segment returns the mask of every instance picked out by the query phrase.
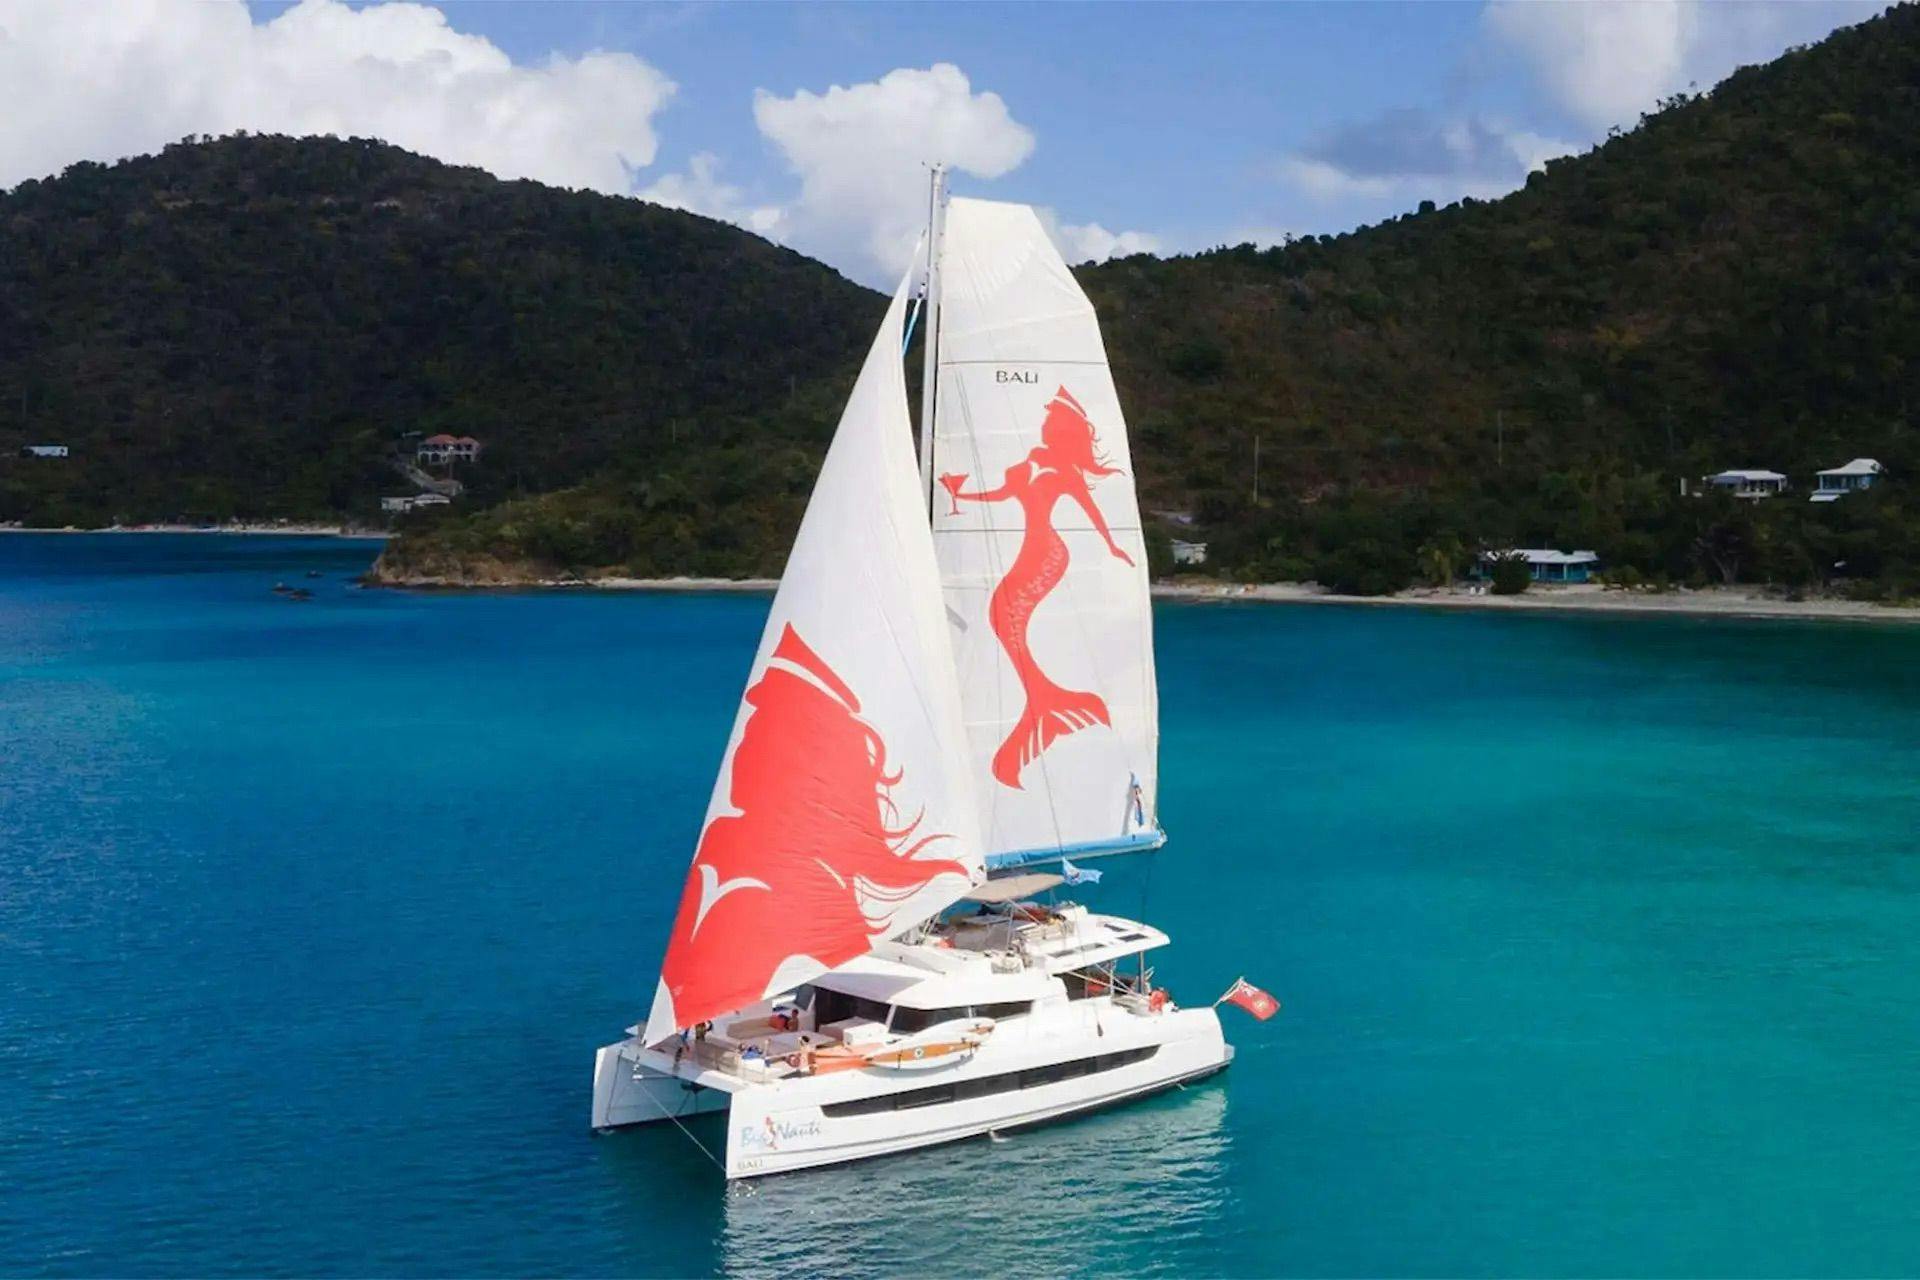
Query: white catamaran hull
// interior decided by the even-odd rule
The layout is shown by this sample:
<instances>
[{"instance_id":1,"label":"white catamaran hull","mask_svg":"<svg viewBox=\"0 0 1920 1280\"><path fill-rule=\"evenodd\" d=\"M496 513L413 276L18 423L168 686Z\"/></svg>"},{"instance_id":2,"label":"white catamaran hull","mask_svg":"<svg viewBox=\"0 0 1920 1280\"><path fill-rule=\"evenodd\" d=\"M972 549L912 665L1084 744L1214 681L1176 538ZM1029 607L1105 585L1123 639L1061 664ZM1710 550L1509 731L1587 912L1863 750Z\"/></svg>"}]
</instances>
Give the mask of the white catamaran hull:
<instances>
[{"instance_id":1,"label":"white catamaran hull","mask_svg":"<svg viewBox=\"0 0 1920 1280\"><path fill-rule=\"evenodd\" d=\"M1031 1040L1018 1036L996 1037L952 1066L912 1071L870 1067L855 1071L753 1084L681 1061L631 1040L603 1047L596 1056L593 1123L600 1130L728 1111L725 1169L728 1179L799 1170L900 1152L1063 1118L1206 1077L1225 1068L1234 1057L1212 1008L1199 1008L1136 1018L1112 1009L1083 1038Z\"/></svg>"}]
</instances>

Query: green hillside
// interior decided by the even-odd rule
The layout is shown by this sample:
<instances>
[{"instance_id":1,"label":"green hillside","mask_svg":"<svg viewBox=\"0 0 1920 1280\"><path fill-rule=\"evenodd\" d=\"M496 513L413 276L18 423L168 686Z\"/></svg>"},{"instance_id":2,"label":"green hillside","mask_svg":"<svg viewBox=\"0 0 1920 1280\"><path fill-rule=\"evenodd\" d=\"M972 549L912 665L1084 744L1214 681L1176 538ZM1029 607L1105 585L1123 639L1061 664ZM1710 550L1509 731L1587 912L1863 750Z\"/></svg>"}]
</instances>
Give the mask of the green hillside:
<instances>
[{"instance_id":1,"label":"green hillside","mask_svg":"<svg viewBox=\"0 0 1920 1280\"><path fill-rule=\"evenodd\" d=\"M385 460L405 432L468 434L485 442L484 464L463 473L477 503L576 483L618 458L708 453L739 432L816 444L831 424L811 383L837 377L863 350L880 303L827 267L720 223L630 200L501 181L371 141L241 136L185 143L111 167L85 163L0 196L0 521L97 524L112 520L373 514L381 493L409 491ZM21 461L20 444L66 443L68 462Z\"/></svg>"},{"instance_id":2,"label":"green hillside","mask_svg":"<svg viewBox=\"0 0 1920 1280\"><path fill-rule=\"evenodd\" d=\"M1379 591L1459 572L1481 546L1594 547L1628 580L1761 580L1802 587L1844 573L1866 594L1909 593L1920 557L1920 455L1911 426L1920 384L1920 9L1901 9L1664 108L1586 155L1555 162L1507 199L1432 207L1351 234L1160 261L1146 256L1080 270L1099 310L1130 418L1146 507L1165 513L1155 543L1176 532L1211 543L1210 571L1241 578L1316 579L1350 590ZM669 523L653 509L648 464L631 460L621 474L400 542L388 559L395 571L450 570L476 558L652 572L776 572L785 541L742 543L730 515L691 510ZM1814 471L1865 454L1893 470L1893 484L1827 507L1794 498L1756 505L1680 496L1680 482L1728 467L1771 467L1810 487Z\"/></svg>"},{"instance_id":3,"label":"green hillside","mask_svg":"<svg viewBox=\"0 0 1920 1280\"><path fill-rule=\"evenodd\" d=\"M1134 431L1134 460L1157 533L1208 540L1213 573L1381 590L1459 570L1480 546L1593 547L1629 578L1765 580L1798 587L1843 574L1865 593L1910 593L1920 559L1920 136L1920 9L1903 8L1670 104L1587 154L1554 163L1509 198L1421 210L1347 235L1081 268L1101 317ZM51 491L53 467L0 460L0 520L58 513L301 514L364 510L392 479L380 459L399 430L449 430L490 444L463 509L410 520L385 562L394 574L616 572L746 575L778 572L825 438L882 302L820 266L727 226L629 201L504 183L368 143L231 138L109 168L87 165L0 197L0 441L74 440L73 484ZM1680 483L1729 466L1787 471L1804 493L1815 469L1865 455L1888 465L1892 483L1828 506L1681 497Z\"/></svg>"},{"instance_id":4,"label":"green hillside","mask_svg":"<svg viewBox=\"0 0 1920 1280\"><path fill-rule=\"evenodd\" d=\"M1340 548L1370 541L1403 551L1473 542L1595 546L1614 560L1683 576L1700 568L1699 539L1723 533L1757 543L1747 570L1795 580L1868 519L1865 502L1823 510L1824 529L1804 530L1805 501L1768 507L1764 528L1698 501L1678 502L1678 480L1729 467L1770 467L1809 487L1813 471L1866 454L1919 481L1913 421L1920 390L1920 9L1905 8L1728 79L1707 95L1680 98L1588 154L1552 163L1509 198L1422 210L1379 226L1262 252L1246 247L1165 262L1140 257L1086 271L1134 423L1146 491L1159 505L1196 510L1227 565L1253 576L1295 576ZM1913 559L1913 541L1879 536L1872 559ZM1255 435L1261 439L1261 506L1253 505L1250 478Z\"/></svg>"}]
</instances>

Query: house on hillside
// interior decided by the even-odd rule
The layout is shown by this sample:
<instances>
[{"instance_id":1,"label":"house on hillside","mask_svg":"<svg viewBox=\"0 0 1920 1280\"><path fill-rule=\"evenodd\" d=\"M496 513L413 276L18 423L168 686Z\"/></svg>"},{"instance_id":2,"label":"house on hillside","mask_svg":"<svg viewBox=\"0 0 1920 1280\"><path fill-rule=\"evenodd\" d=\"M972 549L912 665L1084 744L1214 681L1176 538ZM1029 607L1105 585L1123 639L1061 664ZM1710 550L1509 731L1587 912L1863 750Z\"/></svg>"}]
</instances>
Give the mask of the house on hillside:
<instances>
[{"instance_id":1,"label":"house on hillside","mask_svg":"<svg viewBox=\"0 0 1920 1280\"><path fill-rule=\"evenodd\" d=\"M1207 544L1203 542L1195 542L1172 539L1171 544L1171 553L1174 564L1178 565L1195 566L1203 564L1207 561Z\"/></svg>"},{"instance_id":2,"label":"house on hillside","mask_svg":"<svg viewBox=\"0 0 1920 1280\"><path fill-rule=\"evenodd\" d=\"M1729 493L1736 498L1757 500L1779 495L1788 488L1788 479L1783 473L1762 469L1731 469L1701 478L1704 486Z\"/></svg>"},{"instance_id":3,"label":"house on hillside","mask_svg":"<svg viewBox=\"0 0 1920 1280\"><path fill-rule=\"evenodd\" d=\"M383 511L394 514L404 514L410 511L429 506L450 505L450 499L444 495L431 493L406 496L382 497L380 504Z\"/></svg>"},{"instance_id":4,"label":"house on hillside","mask_svg":"<svg viewBox=\"0 0 1920 1280\"><path fill-rule=\"evenodd\" d=\"M1518 558L1527 563L1533 581L1546 584L1586 583L1600 568L1600 557L1592 550L1577 550L1570 552L1540 548L1512 548L1481 553L1471 576L1482 580L1491 578L1495 564L1502 560Z\"/></svg>"},{"instance_id":5,"label":"house on hillside","mask_svg":"<svg viewBox=\"0 0 1920 1280\"><path fill-rule=\"evenodd\" d=\"M1810 496L1810 501L1818 503L1834 502L1849 492L1868 489L1886 472L1878 461L1870 458L1855 458L1842 466L1817 472L1817 488Z\"/></svg>"},{"instance_id":6,"label":"house on hillside","mask_svg":"<svg viewBox=\"0 0 1920 1280\"><path fill-rule=\"evenodd\" d=\"M25 457L46 458L66 458L70 456L70 447L65 445L49 444L25 445L21 451L21 456Z\"/></svg>"},{"instance_id":7,"label":"house on hillside","mask_svg":"<svg viewBox=\"0 0 1920 1280\"><path fill-rule=\"evenodd\" d=\"M416 446L415 455L417 461L429 464L449 464L455 462L475 463L483 447L477 439L469 436L456 437L444 432L426 438Z\"/></svg>"}]
</instances>

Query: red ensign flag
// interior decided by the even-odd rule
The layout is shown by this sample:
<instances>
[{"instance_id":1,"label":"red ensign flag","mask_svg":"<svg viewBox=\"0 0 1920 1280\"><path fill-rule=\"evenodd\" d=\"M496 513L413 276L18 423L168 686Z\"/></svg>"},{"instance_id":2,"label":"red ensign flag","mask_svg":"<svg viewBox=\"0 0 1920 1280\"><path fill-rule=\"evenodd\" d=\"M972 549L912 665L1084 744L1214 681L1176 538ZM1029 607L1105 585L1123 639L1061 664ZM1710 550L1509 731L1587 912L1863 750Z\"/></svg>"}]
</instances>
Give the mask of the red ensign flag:
<instances>
[{"instance_id":1,"label":"red ensign flag","mask_svg":"<svg viewBox=\"0 0 1920 1280\"><path fill-rule=\"evenodd\" d=\"M1222 1002L1230 1002L1245 1010L1258 1019L1264 1021L1278 1012L1280 1005L1277 999L1267 992L1239 978L1222 998Z\"/></svg>"}]
</instances>

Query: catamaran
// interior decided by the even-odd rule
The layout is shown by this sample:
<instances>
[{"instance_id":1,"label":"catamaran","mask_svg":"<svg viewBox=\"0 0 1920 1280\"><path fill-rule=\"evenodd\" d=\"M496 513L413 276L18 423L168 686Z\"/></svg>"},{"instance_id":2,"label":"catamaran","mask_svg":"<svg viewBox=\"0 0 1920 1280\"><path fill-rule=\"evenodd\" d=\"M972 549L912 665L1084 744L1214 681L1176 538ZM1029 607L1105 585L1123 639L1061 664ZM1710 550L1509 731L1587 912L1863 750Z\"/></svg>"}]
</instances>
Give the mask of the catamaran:
<instances>
[{"instance_id":1,"label":"catamaran","mask_svg":"<svg viewBox=\"0 0 1920 1280\"><path fill-rule=\"evenodd\" d=\"M1035 1124L1207 1077L1233 1061L1214 1006L1182 1007L1154 982L1147 955L1170 941L1158 928L1060 899L1059 887L1098 878L1079 863L1163 845L1156 809L1158 716L1145 548L1123 417L1093 309L1031 207L947 196L936 168L923 253L893 295L830 446L769 614L672 927L649 1017L596 1054L591 1122L599 1130L727 1113L724 1173L733 1179L822 1166ZM923 319L926 359L916 459L903 363L913 326ZM1265 1017L1264 994L1239 982L1228 996Z\"/></svg>"}]
</instances>

